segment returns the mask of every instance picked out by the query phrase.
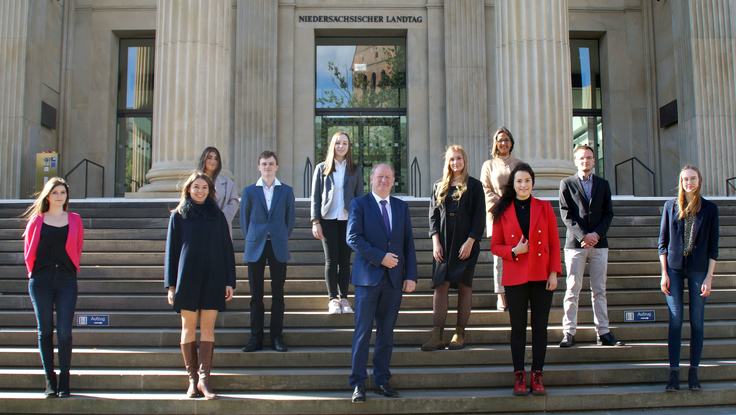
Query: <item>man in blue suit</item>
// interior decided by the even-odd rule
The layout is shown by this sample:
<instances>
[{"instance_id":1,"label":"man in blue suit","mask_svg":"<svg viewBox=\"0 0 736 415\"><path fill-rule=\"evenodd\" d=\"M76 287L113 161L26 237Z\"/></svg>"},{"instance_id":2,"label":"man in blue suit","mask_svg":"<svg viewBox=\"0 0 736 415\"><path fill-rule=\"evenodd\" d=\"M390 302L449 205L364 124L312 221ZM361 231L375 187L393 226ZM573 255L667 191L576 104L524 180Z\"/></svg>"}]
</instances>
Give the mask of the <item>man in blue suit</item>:
<instances>
[{"instance_id":1,"label":"man in blue suit","mask_svg":"<svg viewBox=\"0 0 736 415\"><path fill-rule=\"evenodd\" d=\"M262 177L256 183L243 189L240 208L240 223L245 239L244 261L248 263L248 275L251 294L250 309L251 339L243 349L244 353L262 349L264 334L264 306L263 302L265 265L268 261L270 271L272 295L270 334L273 351L286 352L287 348L282 338L284 307L283 288L286 276L287 262L290 258L288 240L293 230L295 222L295 197L291 187L280 182L275 175L278 168L278 159L273 151L265 151L259 155L258 167Z\"/></svg>"},{"instance_id":2,"label":"man in blue suit","mask_svg":"<svg viewBox=\"0 0 736 415\"><path fill-rule=\"evenodd\" d=\"M373 361L373 374L375 393L390 397L398 397L399 393L389 386L390 372L389 367L393 346L393 332L398 315L403 291L409 293L414 291L417 279L417 264L408 204L389 195L394 182L393 168L383 163L373 168L370 178L372 192L354 199L351 203L347 227L347 243L355 252L351 281L355 288L355 328L352 344L352 373L349 379L353 390L352 403L365 403L365 385L371 333L375 319L376 325L376 337Z\"/></svg>"}]
</instances>

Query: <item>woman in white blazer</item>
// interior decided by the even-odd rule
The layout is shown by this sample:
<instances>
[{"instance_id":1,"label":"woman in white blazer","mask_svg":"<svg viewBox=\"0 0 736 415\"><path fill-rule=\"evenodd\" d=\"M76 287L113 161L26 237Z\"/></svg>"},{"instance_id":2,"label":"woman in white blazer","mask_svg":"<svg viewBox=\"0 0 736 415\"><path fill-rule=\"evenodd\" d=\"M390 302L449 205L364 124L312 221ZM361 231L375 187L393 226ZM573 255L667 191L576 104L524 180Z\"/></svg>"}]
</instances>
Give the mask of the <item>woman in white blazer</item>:
<instances>
[{"instance_id":1,"label":"woman in white blazer","mask_svg":"<svg viewBox=\"0 0 736 415\"><path fill-rule=\"evenodd\" d=\"M352 251L346 241L348 211L352 200L356 197L363 195L363 178L361 169L353 162L350 139L345 131L337 131L330 140L325 161L316 166L313 176L311 208L312 232L313 236L322 241L325 254L325 278L329 296L328 309L329 314L353 313L353 309L347 298L350 279L350 262Z\"/></svg>"},{"instance_id":2,"label":"woman in white blazer","mask_svg":"<svg viewBox=\"0 0 736 415\"><path fill-rule=\"evenodd\" d=\"M210 177L215 184L216 196L216 203L224 214L229 226L231 236L232 234L232 221L239 208L239 201L236 188L233 180L226 176L220 174L222 167L222 162L220 152L214 147L208 147L203 150L197 169Z\"/></svg>"}]
</instances>

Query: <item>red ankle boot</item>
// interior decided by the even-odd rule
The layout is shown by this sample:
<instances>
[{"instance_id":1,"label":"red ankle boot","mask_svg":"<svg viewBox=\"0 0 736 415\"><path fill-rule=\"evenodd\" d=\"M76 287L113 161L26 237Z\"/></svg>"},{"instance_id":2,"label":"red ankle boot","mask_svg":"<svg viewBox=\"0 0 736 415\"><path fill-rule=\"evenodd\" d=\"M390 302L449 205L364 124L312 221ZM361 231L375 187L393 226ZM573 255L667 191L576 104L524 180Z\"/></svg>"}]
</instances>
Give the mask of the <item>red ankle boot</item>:
<instances>
[{"instance_id":1,"label":"red ankle boot","mask_svg":"<svg viewBox=\"0 0 736 415\"><path fill-rule=\"evenodd\" d=\"M526 396L527 394L526 384L525 377L525 371L515 371L515 384L513 392L513 396Z\"/></svg>"},{"instance_id":2,"label":"red ankle boot","mask_svg":"<svg viewBox=\"0 0 736 415\"><path fill-rule=\"evenodd\" d=\"M542 384L542 380L543 372L541 371L533 370L532 373L532 383L531 381L532 393L534 395L546 395L546 390Z\"/></svg>"}]
</instances>

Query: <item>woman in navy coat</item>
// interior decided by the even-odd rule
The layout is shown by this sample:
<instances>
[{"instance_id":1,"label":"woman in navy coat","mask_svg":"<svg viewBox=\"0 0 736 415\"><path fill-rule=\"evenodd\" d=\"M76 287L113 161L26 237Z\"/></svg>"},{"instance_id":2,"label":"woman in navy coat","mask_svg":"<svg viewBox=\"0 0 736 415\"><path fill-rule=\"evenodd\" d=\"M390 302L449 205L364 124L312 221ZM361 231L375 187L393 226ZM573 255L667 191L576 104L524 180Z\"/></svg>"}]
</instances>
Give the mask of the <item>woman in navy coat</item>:
<instances>
[{"instance_id":1,"label":"woman in navy coat","mask_svg":"<svg viewBox=\"0 0 736 415\"><path fill-rule=\"evenodd\" d=\"M690 368L688 374L688 385L690 390L701 390L697 372L702 353L704 334L704 310L706 299L711 292L712 280L718 254L719 223L717 206L700 195L702 180L701 174L695 166L687 165L680 172L678 198L665 202L661 223L658 245L662 274L660 288L666 295L669 313L668 351L671 371L666 391L679 391L679 367L684 306L683 292L686 278L688 287L690 324L691 328L690 343Z\"/></svg>"},{"instance_id":2,"label":"woman in navy coat","mask_svg":"<svg viewBox=\"0 0 736 415\"><path fill-rule=\"evenodd\" d=\"M168 231L165 261L165 285L168 289L168 302L176 311L181 313L182 323L181 348L190 383L187 395L192 398L202 394L207 399L217 399L208 384L214 347L214 326L218 311L226 311L225 303L232 299L236 281L234 253L227 220L216 203L214 182L203 172L196 172L189 177L184 185L180 202L171 215ZM198 355L195 335L199 316L200 322L200 342Z\"/></svg>"}]
</instances>

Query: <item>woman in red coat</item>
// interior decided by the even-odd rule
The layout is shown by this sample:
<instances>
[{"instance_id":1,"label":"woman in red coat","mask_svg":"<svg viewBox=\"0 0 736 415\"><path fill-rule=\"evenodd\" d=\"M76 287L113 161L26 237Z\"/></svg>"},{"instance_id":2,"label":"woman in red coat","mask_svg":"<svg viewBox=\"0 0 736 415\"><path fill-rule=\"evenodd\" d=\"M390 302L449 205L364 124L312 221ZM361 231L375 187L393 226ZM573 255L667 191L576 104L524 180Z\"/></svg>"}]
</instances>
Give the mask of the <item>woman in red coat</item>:
<instances>
[{"instance_id":1,"label":"woman in red coat","mask_svg":"<svg viewBox=\"0 0 736 415\"><path fill-rule=\"evenodd\" d=\"M534 183L534 172L528 164L520 163L511 173L500 200L492 209L493 223L491 250L493 254L503 259L502 283L505 289L507 306L510 314L511 330L510 343L515 374L515 386L512 394L522 396L527 395L524 364L527 320L527 308L531 306L532 348L533 353L532 372L532 394L537 395L547 394L541 380L547 345L547 326L554 290L557 285L557 276L561 271L560 245L556 218L550 203L532 197L531 193Z\"/></svg>"}]
</instances>

